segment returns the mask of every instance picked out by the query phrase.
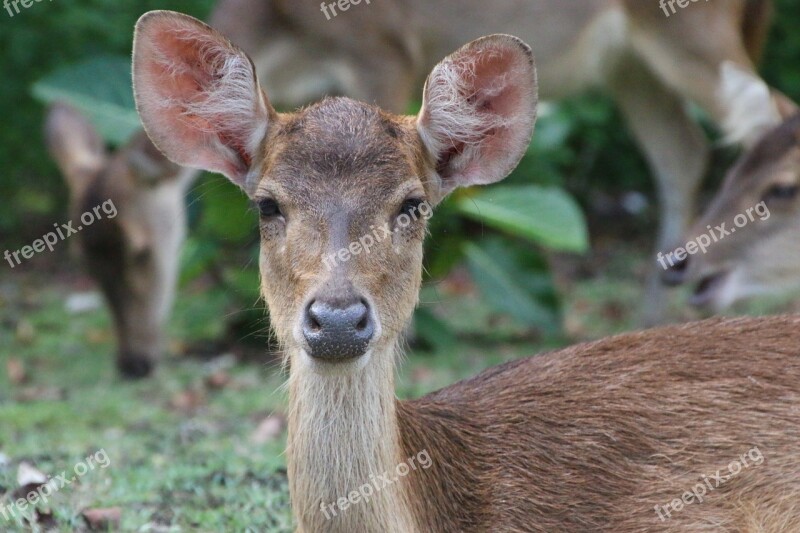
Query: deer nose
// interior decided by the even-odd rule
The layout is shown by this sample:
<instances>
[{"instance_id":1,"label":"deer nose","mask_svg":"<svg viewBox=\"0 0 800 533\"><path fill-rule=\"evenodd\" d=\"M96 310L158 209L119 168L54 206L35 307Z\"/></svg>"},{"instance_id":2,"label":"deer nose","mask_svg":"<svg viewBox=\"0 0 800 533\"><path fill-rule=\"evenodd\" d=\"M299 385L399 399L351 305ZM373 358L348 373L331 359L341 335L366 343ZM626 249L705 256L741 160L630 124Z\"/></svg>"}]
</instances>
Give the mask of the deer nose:
<instances>
[{"instance_id":1,"label":"deer nose","mask_svg":"<svg viewBox=\"0 0 800 533\"><path fill-rule=\"evenodd\" d=\"M330 303L323 300L315 300L307 308L303 325L303 334L310 350L309 355L315 358L330 361L342 361L359 357L365 354L368 346L375 332L375 325L368 304L363 300L340 305Z\"/></svg>"},{"instance_id":2,"label":"deer nose","mask_svg":"<svg viewBox=\"0 0 800 533\"><path fill-rule=\"evenodd\" d=\"M664 271L662 275L662 282L669 286L677 286L682 284L685 280L689 265L689 256L681 260L677 260Z\"/></svg>"}]
</instances>

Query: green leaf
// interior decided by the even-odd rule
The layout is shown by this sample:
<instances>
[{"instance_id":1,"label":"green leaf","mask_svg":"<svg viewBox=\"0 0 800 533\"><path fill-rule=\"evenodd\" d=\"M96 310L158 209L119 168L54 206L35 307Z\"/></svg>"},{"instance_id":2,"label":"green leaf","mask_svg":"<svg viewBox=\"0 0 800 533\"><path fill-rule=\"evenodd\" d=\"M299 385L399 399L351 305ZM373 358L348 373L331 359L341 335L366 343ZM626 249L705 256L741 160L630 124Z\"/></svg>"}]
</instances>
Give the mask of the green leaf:
<instances>
[{"instance_id":1,"label":"green leaf","mask_svg":"<svg viewBox=\"0 0 800 533\"><path fill-rule=\"evenodd\" d=\"M132 91L130 58L123 56L100 56L80 63L63 67L35 83L32 88L33 96L46 104L61 101L71 105L86 115L98 130L101 136L106 142L116 145L124 144L134 133L141 129L140 121L135 106Z\"/></svg>"},{"instance_id":2,"label":"green leaf","mask_svg":"<svg viewBox=\"0 0 800 533\"><path fill-rule=\"evenodd\" d=\"M526 272L522 266L516 264L512 254L491 241L487 241L479 245L471 243L465 245L465 253L472 278L480 290L486 302L498 311L507 313L522 324L537 327L550 333L555 333L560 329L559 311L554 300L547 295L547 287L553 287L549 282L543 283L541 274Z\"/></svg>"},{"instance_id":3,"label":"green leaf","mask_svg":"<svg viewBox=\"0 0 800 533\"><path fill-rule=\"evenodd\" d=\"M434 351L441 352L450 350L457 346L458 342L455 334L446 322L442 320L429 309L421 307L416 309L414 316L414 328L416 336L427 345L432 347Z\"/></svg>"},{"instance_id":4,"label":"green leaf","mask_svg":"<svg viewBox=\"0 0 800 533\"><path fill-rule=\"evenodd\" d=\"M526 185L518 186L495 187L477 192L473 196L460 199L457 203L459 211L464 215L499 230L532 240L545 246L556 250L582 253L588 249L588 233L584 216L576 202L565 192L558 188Z\"/></svg>"}]
</instances>

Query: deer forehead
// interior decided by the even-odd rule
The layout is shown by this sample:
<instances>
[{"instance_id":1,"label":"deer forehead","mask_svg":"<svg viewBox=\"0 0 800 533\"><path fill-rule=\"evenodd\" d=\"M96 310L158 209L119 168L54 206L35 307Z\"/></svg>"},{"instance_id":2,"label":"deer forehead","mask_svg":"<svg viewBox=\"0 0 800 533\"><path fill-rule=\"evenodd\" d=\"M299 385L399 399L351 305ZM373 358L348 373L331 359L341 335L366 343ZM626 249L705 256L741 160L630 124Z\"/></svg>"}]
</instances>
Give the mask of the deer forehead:
<instances>
[{"instance_id":1,"label":"deer forehead","mask_svg":"<svg viewBox=\"0 0 800 533\"><path fill-rule=\"evenodd\" d=\"M345 98L330 98L294 114L281 116L279 126L267 142L267 153L261 179L256 196L275 195L297 208L309 207L319 212L324 205L334 209L348 208L372 211L386 209L386 203L423 186L418 176L422 172L417 161L418 139L411 120L391 115L373 106Z\"/></svg>"}]
</instances>

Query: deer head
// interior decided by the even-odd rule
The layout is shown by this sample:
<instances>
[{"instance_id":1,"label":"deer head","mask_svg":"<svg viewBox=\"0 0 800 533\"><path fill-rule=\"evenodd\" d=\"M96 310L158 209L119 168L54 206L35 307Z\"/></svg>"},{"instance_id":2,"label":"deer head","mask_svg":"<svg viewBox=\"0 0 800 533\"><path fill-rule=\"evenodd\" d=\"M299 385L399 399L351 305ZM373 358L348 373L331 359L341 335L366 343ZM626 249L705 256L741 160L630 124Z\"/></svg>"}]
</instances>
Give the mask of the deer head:
<instances>
[{"instance_id":1,"label":"deer head","mask_svg":"<svg viewBox=\"0 0 800 533\"><path fill-rule=\"evenodd\" d=\"M141 131L128 144L112 154L107 151L100 137L87 119L68 105L57 104L49 111L45 129L48 147L64 176L70 190L70 211L74 221L82 214L104 204L113 205L117 213L112 217L104 217L75 236L90 273L99 284L112 311L118 340L118 368L125 377L142 377L148 375L163 350L164 325L173 298L178 271L178 256L185 232L183 194L186 185L196 173L179 167L165 159Z\"/></svg>"},{"instance_id":2,"label":"deer head","mask_svg":"<svg viewBox=\"0 0 800 533\"><path fill-rule=\"evenodd\" d=\"M668 264L664 276L665 283L676 285L684 283L696 286L690 302L694 305L720 311L740 300L754 295L776 293L800 286L800 253L796 244L800 223L800 111L787 97L770 94L765 86L751 96L753 107L773 108L783 122L767 130L756 144L745 152L728 174L721 189L698 220L683 238L684 243L709 241L699 252ZM745 74L732 72L731 76L740 77Z\"/></svg>"},{"instance_id":3,"label":"deer head","mask_svg":"<svg viewBox=\"0 0 800 533\"><path fill-rule=\"evenodd\" d=\"M138 22L134 48L134 88L140 116L154 143L177 164L220 172L242 188L261 212L261 285L278 337L292 357L292 368L309 367L322 372L368 366L371 355L392 350L416 305L421 278L423 241L429 209L456 187L498 181L513 169L529 143L535 118L536 96L533 61L529 48L514 37L498 35L480 39L462 48L434 69L425 88L423 109L418 117L397 116L346 98L330 98L293 114L275 113L257 79L251 59L214 30L189 16L166 12L150 12Z\"/></svg>"}]
</instances>

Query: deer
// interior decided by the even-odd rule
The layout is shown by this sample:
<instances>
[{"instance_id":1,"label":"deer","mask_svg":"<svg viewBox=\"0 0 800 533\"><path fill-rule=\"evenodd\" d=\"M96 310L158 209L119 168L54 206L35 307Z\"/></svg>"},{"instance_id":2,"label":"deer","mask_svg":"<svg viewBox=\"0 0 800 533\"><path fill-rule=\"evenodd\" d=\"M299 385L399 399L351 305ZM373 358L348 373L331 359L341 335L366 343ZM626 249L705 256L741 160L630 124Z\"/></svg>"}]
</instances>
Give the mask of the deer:
<instances>
[{"instance_id":1,"label":"deer","mask_svg":"<svg viewBox=\"0 0 800 533\"><path fill-rule=\"evenodd\" d=\"M399 401L394 392L403 329L418 303L427 217L412 216L425 204L435 206L456 188L497 183L514 169L532 138L538 103L537 74L532 49L517 37L497 33L469 42L434 65L427 79L418 116L399 115L347 97L330 97L294 112L276 112L249 56L215 29L189 16L169 11L150 11L141 17L134 28L133 85L138 113L151 140L174 164L221 173L242 189L260 212L260 287L286 358L289 397L287 459L292 506L298 532L616 531L792 531L800 529L800 425L798 421L800 350L795 344L800 317L718 319L631 333L507 363L418 399ZM430 468L417 468L359 499L356 489L421 456ZM387 224L391 230L363 253L354 253L327 269L322 258L355 246L362 237ZM686 494L708 479L706 491Z\"/></svg>"},{"instance_id":2,"label":"deer","mask_svg":"<svg viewBox=\"0 0 800 533\"><path fill-rule=\"evenodd\" d=\"M343 95L376 104L395 113L403 113L427 74L440 58L463 43L490 33L510 33L522 37L537 49L541 94L547 100L561 100L593 88L607 93L617 105L656 180L661 209L656 251L665 252L685 233L695 214L695 197L706 170L710 152L708 139L687 105L697 103L722 130L728 142L749 148L759 139L762 128L780 124L778 107L786 97L769 87L765 106L762 92L764 85L755 72L769 30L773 7L770 0L727 0L723 2L696 2L677 12L673 2L630 0L501 0L492 2L490 10L481 0L406 0L365 4L330 17L330 2L288 2L280 0L220 0L210 17L210 24L249 52L274 104L292 109L326 95ZM667 300L657 267L647 277L642 317L645 324L662 323ZM752 80L738 76L726 76L728 64L752 74Z\"/></svg>"},{"instance_id":3,"label":"deer","mask_svg":"<svg viewBox=\"0 0 800 533\"><path fill-rule=\"evenodd\" d=\"M800 288L800 257L796 245L800 222L799 210L800 194L800 107L789 102L780 109L785 122L765 133L752 151L743 154L725 178L723 185L702 214L681 239L682 243L690 242L725 223L724 238L711 243L704 252L674 259L664 266L663 279L668 286L689 285L694 287L689 302L699 309L721 312L739 301L761 295L777 294ZM736 217L760 207L763 215L744 225L735 225Z\"/></svg>"},{"instance_id":4,"label":"deer","mask_svg":"<svg viewBox=\"0 0 800 533\"><path fill-rule=\"evenodd\" d=\"M135 134L127 144L112 154L106 148L99 134L86 117L66 103L56 103L48 111L45 126L46 145L69 187L69 211L74 219L109 199L119 211L116 217L103 219L77 234L78 249L90 275L98 284L112 314L117 340L117 368L124 378L137 379L150 375L165 349L165 326L175 296L179 265L178 256L186 234L184 198L186 191L199 172L172 164L151 142L143 130Z\"/></svg>"}]
</instances>

